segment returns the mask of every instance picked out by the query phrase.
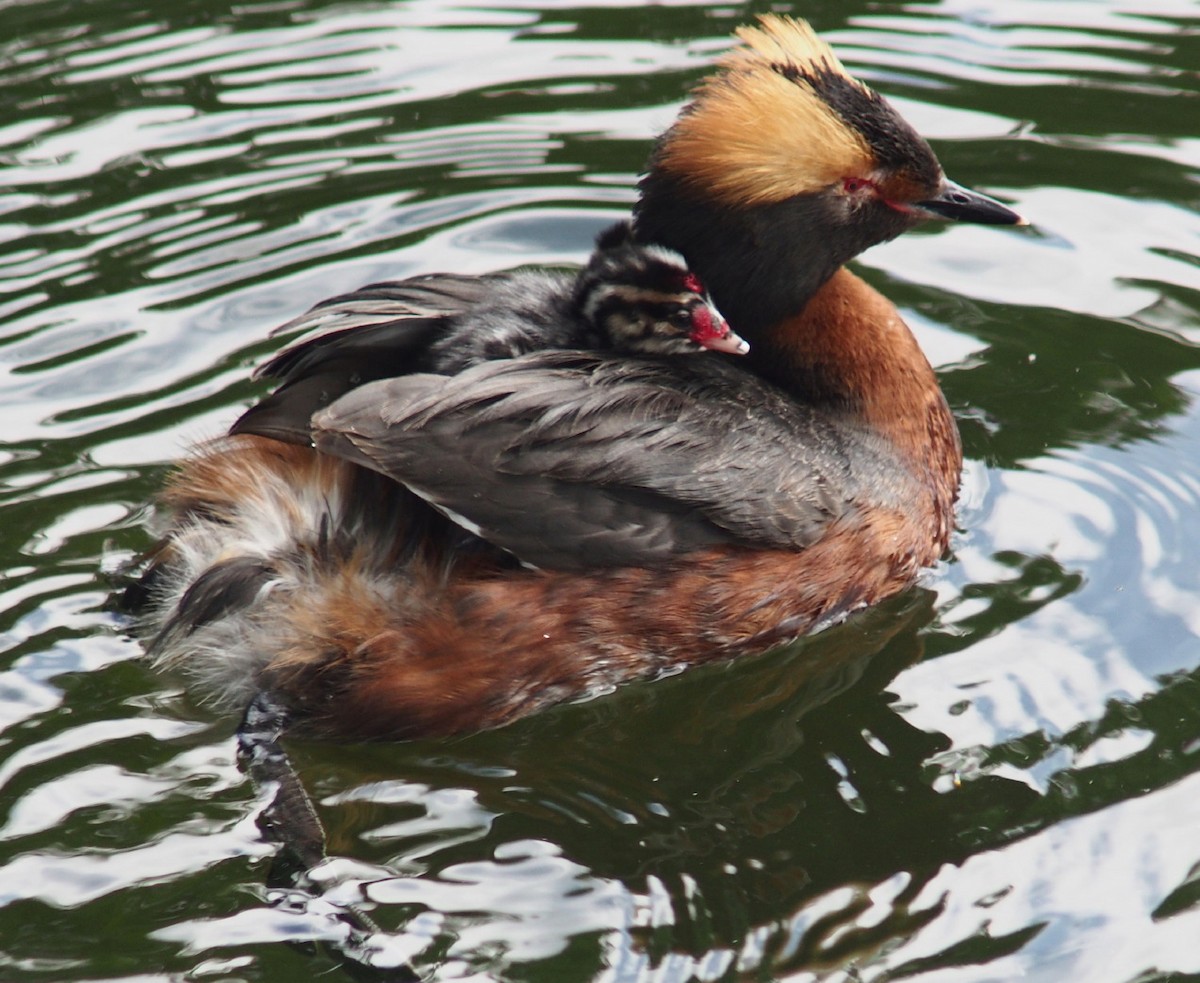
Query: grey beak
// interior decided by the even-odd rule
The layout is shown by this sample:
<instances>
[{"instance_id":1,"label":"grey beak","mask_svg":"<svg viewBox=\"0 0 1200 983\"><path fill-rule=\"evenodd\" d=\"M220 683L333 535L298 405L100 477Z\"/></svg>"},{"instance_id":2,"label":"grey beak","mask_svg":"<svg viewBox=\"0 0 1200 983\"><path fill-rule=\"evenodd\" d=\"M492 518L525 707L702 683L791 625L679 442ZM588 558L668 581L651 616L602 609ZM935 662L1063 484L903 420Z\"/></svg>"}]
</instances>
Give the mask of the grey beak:
<instances>
[{"instance_id":1,"label":"grey beak","mask_svg":"<svg viewBox=\"0 0 1200 983\"><path fill-rule=\"evenodd\" d=\"M945 178L937 196L915 203L915 207L929 213L929 217L935 217L950 220L992 225L1007 225L1024 226L1029 224L1022 216L990 197L960 186Z\"/></svg>"}]
</instances>

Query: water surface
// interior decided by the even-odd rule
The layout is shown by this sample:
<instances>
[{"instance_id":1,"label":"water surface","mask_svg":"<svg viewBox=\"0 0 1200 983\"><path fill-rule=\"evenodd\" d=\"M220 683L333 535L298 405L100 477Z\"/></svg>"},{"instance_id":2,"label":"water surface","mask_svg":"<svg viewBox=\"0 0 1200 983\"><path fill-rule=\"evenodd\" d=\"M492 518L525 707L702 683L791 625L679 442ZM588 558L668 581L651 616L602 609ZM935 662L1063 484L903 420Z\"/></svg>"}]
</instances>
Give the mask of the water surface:
<instances>
[{"instance_id":1,"label":"water surface","mask_svg":"<svg viewBox=\"0 0 1200 983\"><path fill-rule=\"evenodd\" d=\"M969 455L954 555L916 591L808 642L762 657L642 685L468 739L365 747L293 742L288 747L326 827L330 857L305 890L282 890L276 852L255 827L266 798L234 765L233 720L190 702L177 679L151 674L107 603L114 572L150 542L148 503L175 455L224 428L259 391L248 372L273 346L265 333L321 298L379 278L581 260L598 228L627 211L650 141L755 5L377 2L179 0L149 11L111 0L7 3L0 52L0 710L0 979L21 981L352 978L349 962L412 963L435 980L1156 980L1200 978L1200 474L1199 14L1191 0L963 0L797 4L855 71L889 96L933 142L950 176L1006 199L1035 222L1030 230L933 227L868 252L857 268L898 303L941 373ZM347 945L347 912L366 912L378 927L367 953Z\"/></svg>"}]
</instances>

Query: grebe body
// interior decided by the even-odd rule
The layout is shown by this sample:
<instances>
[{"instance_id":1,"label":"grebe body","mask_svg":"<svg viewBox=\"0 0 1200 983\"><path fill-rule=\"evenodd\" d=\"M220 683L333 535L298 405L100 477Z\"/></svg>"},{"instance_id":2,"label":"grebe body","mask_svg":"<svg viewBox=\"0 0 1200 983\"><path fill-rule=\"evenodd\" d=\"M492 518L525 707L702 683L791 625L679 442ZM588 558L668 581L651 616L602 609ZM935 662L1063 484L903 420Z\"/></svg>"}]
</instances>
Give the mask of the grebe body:
<instances>
[{"instance_id":1,"label":"grebe body","mask_svg":"<svg viewBox=\"0 0 1200 983\"><path fill-rule=\"evenodd\" d=\"M610 240L611 249L677 252L684 293L703 298L702 282L750 351L743 359L685 349L650 352L626 341L586 344L571 304L594 331L600 300L590 307L558 286L498 299L496 278L440 277L369 289L331 301L300 326L313 329L264 367L280 388L237 421L233 433L183 461L162 498L170 523L143 581L154 655L191 673L203 692L236 706L270 689L300 725L345 738L451 735L504 724L543 707L677 667L758 651L817 629L905 588L947 548L962 460L957 431L932 369L892 304L841 265L858 252L931 217L1017 225L1015 212L947 182L930 148L883 100L851 77L804 23L769 15L721 65L655 149L630 234ZM614 295L628 310L658 302L638 289ZM596 256L575 284L606 275Z\"/></svg>"}]
</instances>

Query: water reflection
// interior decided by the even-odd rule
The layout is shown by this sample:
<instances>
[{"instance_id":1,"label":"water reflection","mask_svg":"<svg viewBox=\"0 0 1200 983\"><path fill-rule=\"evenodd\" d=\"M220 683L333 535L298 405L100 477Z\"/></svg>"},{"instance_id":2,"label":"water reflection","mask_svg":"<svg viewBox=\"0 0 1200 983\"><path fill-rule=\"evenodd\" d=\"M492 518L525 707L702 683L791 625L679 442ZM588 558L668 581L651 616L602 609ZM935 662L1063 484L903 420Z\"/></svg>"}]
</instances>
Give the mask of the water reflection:
<instances>
[{"instance_id":1,"label":"water reflection","mask_svg":"<svg viewBox=\"0 0 1200 983\"><path fill-rule=\"evenodd\" d=\"M247 368L273 347L265 332L319 298L390 276L577 259L596 230L627 207L647 145L747 10L706 4L554 6L522 1L484 10L442 0L373 4L180 1L161 11L39 0L6 8L0 67L0 351L0 544L1 725L0 975L17 980L124 978L140 974L293 979L365 962L380 966L415 960L443 979L1130 979L1200 971L1196 823L1200 703L1200 586L1189 546L1200 539L1198 316L1195 101L1196 17L1191 1L810 3L804 13L935 142L949 173L1014 201L1037 225L1025 235L938 228L867 253L863 272L898 302L938 361L971 458L954 556L921 591L822 637L758 660L645 684L471 740L369 748L298 744L290 750L327 826L329 858L303 886L268 876L274 852L255 826L268 800L235 768L230 729L145 668L105 607L109 572L148 542L146 502L186 441L220 431L254 393ZM346 912L362 910L380 925L368 953Z\"/></svg>"},{"instance_id":2,"label":"water reflection","mask_svg":"<svg viewBox=\"0 0 1200 983\"><path fill-rule=\"evenodd\" d=\"M1042 731L981 743L973 754L953 750L946 739L913 724L914 707L897 694L895 675L938 665L921 659L929 597L795 648L789 653L627 690L593 705L563 709L501 733L468 739L458 747L362 749L300 748L311 783L354 781L321 804L332 845L354 846L358 861L333 863L319 879L328 903L366 902L414 955L435 914L437 931L454 940L450 953L486 953L497 968L566 951L573 935L600 934L618 980L635 967L661 966L667 978L716 978L731 966L774 965L777 972L813 971L861 959L901 972L987 961L1000 977L1035 959L1045 923L1034 916L1036 891L1052 880L1063 894L1083 886L1062 872L1109 865L1114 831L1091 815L1106 808L1131 767L1165 796L1193 767L1200 713L1200 672L1180 677L1137 701L1110 701L1099 716L1058 735ZM1127 878L1143 863L1155 864L1155 923L1195 907L1191 869L1139 844L1121 869ZM960 866L979 870L975 895L964 905L948 893ZM1029 841L1017 865L981 861L1000 848ZM639 750L666 744L677 748L669 772ZM1052 564L1044 560L1025 580L1053 581ZM497 919L476 919L481 895ZM1054 866L1044 869L1047 848L1056 853ZM720 941L745 940L739 952Z\"/></svg>"}]
</instances>

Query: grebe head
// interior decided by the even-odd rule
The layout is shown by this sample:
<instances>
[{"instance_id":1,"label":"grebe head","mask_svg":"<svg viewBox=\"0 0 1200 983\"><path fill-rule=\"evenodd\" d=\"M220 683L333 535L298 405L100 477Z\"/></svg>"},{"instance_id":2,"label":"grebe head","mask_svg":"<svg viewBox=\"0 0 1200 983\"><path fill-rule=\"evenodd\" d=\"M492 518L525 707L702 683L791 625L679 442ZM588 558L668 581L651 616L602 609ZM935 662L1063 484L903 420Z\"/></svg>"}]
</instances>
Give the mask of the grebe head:
<instances>
[{"instance_id":1,"label":"grebe head","mask_svg":"<svg viewBox=\"0 0 1200 983\"><path fill-rule=\"evenodd\" d=\"M689 106L659 141L642 182L635 227L639 239L677 249L709 286L721 310L754 341L754 332L800 311L817 288L842 264L870 246L890 239L930 218L1003 225L1025 224L1019 215L998 202L948 181L928 143L880 96L848 74L830 48L801 20L765 14L758 26L739 29L742 45L723 58L717 72L699 85Z\"/></svg>"},{"instance_id":2,"label":"grebe head","mask_svg":"<svg viewBox=\"0 0 1200 983\"><path fill-rule=\"evenodd\" d=\"M735 354L747 354L750 346L734 332L712 302L701 282L677 252L657 245L635 243L629 222L621 222L600 233L594 253L576 282L575 301L584 320L595 327L615 350L647 354L688 354L712 350Z\"/></svg>"}]
</instances>

